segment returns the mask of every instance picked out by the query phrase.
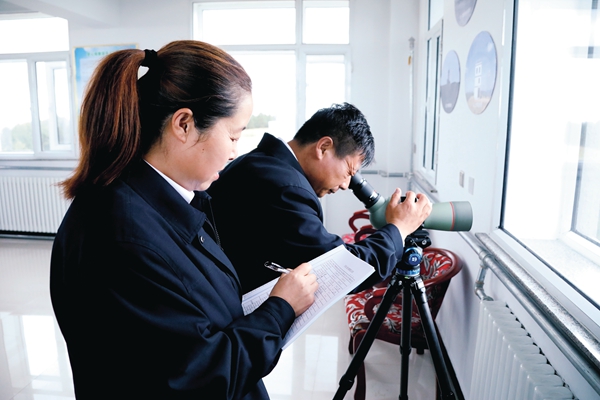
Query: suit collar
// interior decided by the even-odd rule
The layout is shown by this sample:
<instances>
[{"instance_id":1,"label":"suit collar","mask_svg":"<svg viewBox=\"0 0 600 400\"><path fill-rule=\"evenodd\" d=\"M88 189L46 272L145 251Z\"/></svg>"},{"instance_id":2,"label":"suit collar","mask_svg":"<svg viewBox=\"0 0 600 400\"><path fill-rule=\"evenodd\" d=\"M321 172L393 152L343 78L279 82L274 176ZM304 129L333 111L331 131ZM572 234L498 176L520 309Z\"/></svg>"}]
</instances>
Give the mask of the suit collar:
<instances>
[{"instance_id":1,"label":"suit collar","mask_svg":"<svg viewBox=\"0 0 600 400\"><path fill-rule=\"evenodd\" d=\"M159 212L188 243L197 235L206 218L204 213L190 206L178 192L148 164L144 160L133 164L121 179L127 184L150 205Z\"/></svg>"},{"instance_id":2,"label":"suit collar","mask_svg":"<svg viewBox=\"0 0 600 400\"><path fill-rule=\"evenodd\" d=\"M298 160L295 155L288 146L279 139L268 133L265 133L262 138L255 151L260 151L267 155L280 159L294 168L303 175L306 176Z\"/></svg>"}]
</instances>

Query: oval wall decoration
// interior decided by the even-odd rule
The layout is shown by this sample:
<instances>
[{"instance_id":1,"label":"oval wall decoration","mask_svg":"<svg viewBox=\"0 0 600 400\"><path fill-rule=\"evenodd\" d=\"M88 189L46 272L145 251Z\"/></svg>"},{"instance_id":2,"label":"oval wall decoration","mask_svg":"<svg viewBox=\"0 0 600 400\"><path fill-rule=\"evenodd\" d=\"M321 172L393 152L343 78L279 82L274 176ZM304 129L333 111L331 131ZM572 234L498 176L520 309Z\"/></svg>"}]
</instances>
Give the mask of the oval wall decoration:
<instances>
[{"instance_id":1,"label":"oval wall decoration","mask_svg":"<svg viewBox=\"0 0 600 400\"><path fill-rule=\"evenodd\" d=\"M456 52L453 50L446 55L442 68L441 75L440 95L443 108L445 112L450 113L453 111L457 101L460 88L460 65L458 56Z\"/></svg>"},{"instance_id":2,"label":"oval wall decoration","mask_svg":"<svg viewBox=\"0 0 600 400\"><path fill-rule=\"evenodd\" d=\"M465 69L464 84L467 103L472 112L476 114L481 114L486 108L491 100L494 90L496 80L497 68L497 58L495 45L490 33L486 31L482 31L474 39L467 58Z\"/></svg>"},{"instance_id":3,"label":"oval wall decoration","mask_svg":"<svg viewBox=\"0 0 600 400\"><path fill-rule=\"evenodd\" d=\"M455 0L455 14L457 22L460 26L465 26L470 20L475 8L476 0Z\"/></svg>"}]
</instances>

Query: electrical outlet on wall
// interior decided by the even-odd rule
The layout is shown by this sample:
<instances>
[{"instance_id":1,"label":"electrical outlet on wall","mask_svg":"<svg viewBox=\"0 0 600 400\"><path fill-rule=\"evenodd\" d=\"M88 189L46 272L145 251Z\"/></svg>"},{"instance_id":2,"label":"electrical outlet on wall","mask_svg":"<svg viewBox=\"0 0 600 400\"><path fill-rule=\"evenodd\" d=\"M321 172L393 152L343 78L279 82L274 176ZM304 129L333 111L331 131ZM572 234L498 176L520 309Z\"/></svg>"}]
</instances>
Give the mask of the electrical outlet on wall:
<instances>
[{"instance_id":1,"label":"electrical outlet on wall","mask_svg":"<svg viewBox=\"0 0 600 400\"><path fill-rule=\"evenodd\" d=\"M474 193L474 179L473 177L469 177L468 188L468 190L469 194L473 195Z\"/></svg>"}]
</instances>

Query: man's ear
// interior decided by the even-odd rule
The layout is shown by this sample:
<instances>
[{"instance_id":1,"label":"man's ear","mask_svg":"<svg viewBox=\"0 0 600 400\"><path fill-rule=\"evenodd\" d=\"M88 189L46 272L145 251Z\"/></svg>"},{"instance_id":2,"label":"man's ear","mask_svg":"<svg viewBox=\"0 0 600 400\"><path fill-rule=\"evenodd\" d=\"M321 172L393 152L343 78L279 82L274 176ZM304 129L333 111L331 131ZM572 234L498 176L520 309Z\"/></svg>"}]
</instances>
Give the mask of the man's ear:
<instances>
[{"instance_id":1,"label":"man's ear","mask_svg":"<svg viewBox=\"0 0 600 400\"><path fill-rule=\"evenodd\" d=\"M170 118L170 127L172 132L177 139L183 143L187 141L189 135L195 128L193 116L193 112L188 108L181 108L176 111Z\"/></svg>"},{"instance_id":2,"label":"man's ear","mask_svg":"<svg viewBox=\"0 0 600 400\"><path fill-rule=\"evenodd\" d=\"M324 157L326 152L329 151L333 151L334 149L333 144L333 140L330 136L325 136L321 138L316 142L315 149L317 158L320 159Z\"/></svg>"}]
</instances>

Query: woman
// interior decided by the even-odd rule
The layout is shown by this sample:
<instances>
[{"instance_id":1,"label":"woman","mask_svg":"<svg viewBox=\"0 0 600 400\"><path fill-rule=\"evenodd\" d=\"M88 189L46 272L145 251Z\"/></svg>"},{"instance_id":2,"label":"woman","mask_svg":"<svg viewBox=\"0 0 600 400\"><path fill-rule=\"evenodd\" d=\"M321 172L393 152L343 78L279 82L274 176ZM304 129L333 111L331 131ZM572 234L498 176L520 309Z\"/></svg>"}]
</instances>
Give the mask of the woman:
<instances>
[{"instance_id":1,"label":"woman","mask_svg":"<svg viewBox=\"0 0 600 400\"><path fill-rule=\"evenodd\" d=\"M67 197L74 199L57 233L51 259L51 296L56 317L67 344L77 398L122 399L269 399L261 379L270 372L279 358L283 338L296 317L312 304L317 283L307 263L282 276L263 305L245 317L241 307L240 283L234 269L220 247L208 197L204 192L218 176L218 171L236 155L236 144L252 112L251 81L243 69L230 55L215 47L198 41L176 41L156 51L124 50L110 54L101 62L91 80L82 104L80 126L81 158L73 176L62 183ZM148 72L137 81L139 65L148 66Z\"/></svg>"}]
</instances>

